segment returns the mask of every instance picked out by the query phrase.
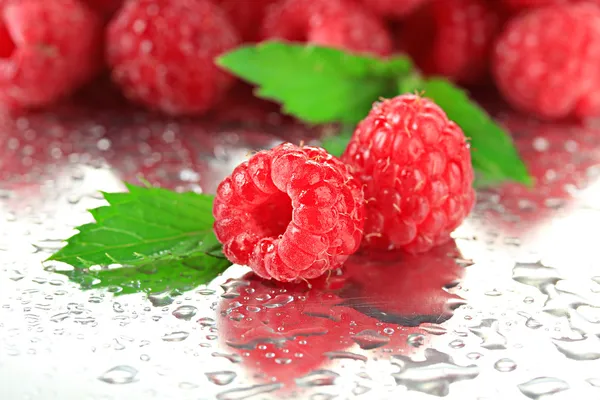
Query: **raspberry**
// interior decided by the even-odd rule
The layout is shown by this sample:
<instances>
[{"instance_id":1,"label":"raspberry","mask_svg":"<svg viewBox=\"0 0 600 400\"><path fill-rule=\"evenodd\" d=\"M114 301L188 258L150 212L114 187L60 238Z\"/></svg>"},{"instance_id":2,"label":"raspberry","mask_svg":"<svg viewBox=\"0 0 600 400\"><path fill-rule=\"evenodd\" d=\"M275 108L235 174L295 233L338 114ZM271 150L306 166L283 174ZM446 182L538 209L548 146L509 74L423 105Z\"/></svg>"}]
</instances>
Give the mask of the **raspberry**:
<instances>
[{"instance_id":1,"label":"raspberry","mask_svg":"<svg viewBox=\"0 0 600 400\"><path fill-rule=\"evenodd\" d=\"M379 55L388 55L392 49L392 41L389 33L381 20L372 14L360 4L349 0L285 0L269 9L265 18L261 36L266 39L277 38L300 42L306 42L326 46L336 47L360 53L371 53Z\"/></svg>"},{"instance_id":2,"label":"raspberry","mask_svg":"<svg viewBox=\"0 0 600 400\"><path fill-rule=\"evenodd\" d=\"M215 221L214 229L217 237L223 245L223 252L232 263L250 266L256 274L264 278L285 281L316 278L326 271L339 267L360 245L364 220L364 199L357 181L352 177L343 163L322 149L313 147L298 147L289 143L285 143L271 150L259 152L240 165L218 187L213 210Z\"/></svg>"},{"instance_id":3,"label":"raspberry","mask_svg":"<svg viewBox=\"0 0 600 400\"><path fill-rule=\"evenodd\" d=\"M600 5L600 0L501 0L508 10L513 11L519 11L527 9L536 8L552 5L571 4L587 2L594 3Z\"/></svg>"},{"instance_id":4,"label":"raspberry","mask_svg":"<svg viewBox=\"0 0 600 400\"><path fill-rule=\"evenodd\" d=\"M216 2L225 12L242 38L243 42L254 42L259 40L259 33L265 13L269 5L275 2L275 0L254 0L250 1L228 0L216 0Z\"/></svg>"},{"instance_id":5,"label":"raspberry","mask_svg":"<svg viewBox=\"0 0 600 400\"><path fill-rule=\"evenodd\" d=\"M121 6L124 2L124 0L83 0L90 8L98 12L101 16L106 17L110 17L115 14L115 13Z\"/></svg>"},{"instance_id":6,"label":"raspberry","mask_svg":"<svg viewBox=\"0 0 600 400\"><path fill-rule=\"evenodd\" d=\"M233 82L233 77L218 68L213 61L216 56L236 46L239 42L238 36L222 10L217 5L205 0L136 0L125 4L109 25L107 35L107 60L112 69L112 78L122 89L129 99L172 115L204 113L215 105Z\"/></svg>"},{"instance_id":7,"label":"raspberry","mask_svg":"<svg viewBox=\"0 0 600 400\"><path fill-rule=\"evenodd\" d=\"M94 13L76 0L9 0L0 3L0 104L4 107L11 109L32 108L46 106L71 93L98 71L100 66L99 41L101 37L101 25Z\"/></svg>"},{"instance_id":8,"label":"raspberry","mask_svg":"<svg viewBox=\"0 0 600 400\"><path fill-rule=\"evenodd\" d=\"M470 159L469 147L462 131L454 122L449 120L443 110L430 100L414 95L402 95L375 104L368 116L359 124L342 158L351 168L355 176L364 184L366 210L364 247L374 249L402 249L411 253L420 253L445 242L468 214L473 206L475 195L472 185L474 175Z\"/></svg>"},{"instance_id":9,"label":"raspberry","mask_svg":"<svg viewBox=\"0 0 600 400\"><path fill-rule=\"evenodd\" d=\"M361 0L369 9L382 17L394 19L402 18L408 15L414 11L419 7L432 0L404 0L400 1L396 0Z\"/></svg>"},{"instance_id":10,"label":"raspberry","mask_svg":"<svg viewBox=\"0 0 600 400\"><path fill-rule=\"evenodd\" d=\"M509 22L495 44L492 67L497 86L508 102L519 110L535 114L540 117L551 119L573 116L578 117L588 117L600 114L600 34L600 8L590 4L566 5L552 6L531 10L519 15Z\"/></svg>"},{"instance_id":11,"label":"raspberry","mask_svg":"<svg viewBox=\"0 0 600 400\"><path fill-rule=\"evenodd\" d=\"M477 83L486 75L491 44L495 36L499 23L497 13L492 9L491 5L483 0L436 0L421 9L407 19L402 27L401 41L405 51L412 56L417 64L425 74L440 74L465 84Z\"/></svg>"}]
</instances>

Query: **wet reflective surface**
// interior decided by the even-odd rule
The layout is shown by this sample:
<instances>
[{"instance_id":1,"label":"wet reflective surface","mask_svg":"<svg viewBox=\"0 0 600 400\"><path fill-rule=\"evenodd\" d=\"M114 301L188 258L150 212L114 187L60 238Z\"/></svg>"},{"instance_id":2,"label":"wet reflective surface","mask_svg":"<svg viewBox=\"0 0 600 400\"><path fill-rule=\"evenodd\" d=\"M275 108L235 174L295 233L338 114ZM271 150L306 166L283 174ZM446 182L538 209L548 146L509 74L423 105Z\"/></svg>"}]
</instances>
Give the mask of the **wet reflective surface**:
<instances>
[{"instance_id":1,"label":"wet reflective surface","mask_svg":"<svg viewBox=\"0 0 600 400\"><path fill-rule=\"evenodd\" d=\"M217 182L251 151L272 145L283 137L309 141L315 135L261 109L231 108L230 114L214 121L169 121L140 112L64 108L59 111L0 121L0 399L268 399L272 398L345 399L422 399L444 397L451 399L600 399L600 264L598 257L600 214L600 127L595 125L543 124L502 112L497 117L516 134L520 148L539 184L532 190L512 185L480 192L475 212L454 235L455 241L424 255L353 256L344 269L307 284L285 285L259 280L245 268L234 266L209 285L200 285L192 270L140 275L115 274L80 278L76 284L54 270L62 266L42 263L79 224L91 221L85 210L104 204L97 191L122 190L122 179L135 182L138 175L163 186L181 190L214 192ZM235 119L252 120L242 127Z\"/></svg>"}]
</instances>

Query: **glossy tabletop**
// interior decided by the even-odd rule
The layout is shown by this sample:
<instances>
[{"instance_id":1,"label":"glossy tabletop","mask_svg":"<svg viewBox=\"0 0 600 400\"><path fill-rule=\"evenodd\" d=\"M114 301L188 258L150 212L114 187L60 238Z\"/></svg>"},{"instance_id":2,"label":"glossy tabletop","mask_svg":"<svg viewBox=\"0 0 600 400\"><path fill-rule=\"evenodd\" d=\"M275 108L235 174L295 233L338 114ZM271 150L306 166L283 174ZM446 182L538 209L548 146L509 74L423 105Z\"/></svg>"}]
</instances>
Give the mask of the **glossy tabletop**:
<instances>
[{"instance_id":1,"label":"glossy tabletop","mask_svg":"<svg viewBox=\"0 0 600 400\"><path fill-rule=\"evenodd\" d=\"M92 220L86 210L104 204L98 191L123 190L122 180L136 182L138 176L171 189L213 192L219 181L253 150L270 147L281 140L308 141L317 134L286 120L260 104L255 107L230 106L229 113L209 120L175 120L118 107L65 106L56 110L0 119L0 398L5 400L214 399L222 400L287 398L328 399L509 399L600 399L600 156L600 125L586 124L548 124L500 111L495 116L512 131L538 185L533 189L512 185L478 191L478 203L471 217L455 232L452 243L420 256L352 257L343 269L307 284L281 284L256 278L246 267L234 266L212 282L201 286L193 271L162 271L142 277L120 272L100 278L81 278L76 284L55 271L66 266L42 262L74 232L73 227Z\"/></svg>"}]
</instances>

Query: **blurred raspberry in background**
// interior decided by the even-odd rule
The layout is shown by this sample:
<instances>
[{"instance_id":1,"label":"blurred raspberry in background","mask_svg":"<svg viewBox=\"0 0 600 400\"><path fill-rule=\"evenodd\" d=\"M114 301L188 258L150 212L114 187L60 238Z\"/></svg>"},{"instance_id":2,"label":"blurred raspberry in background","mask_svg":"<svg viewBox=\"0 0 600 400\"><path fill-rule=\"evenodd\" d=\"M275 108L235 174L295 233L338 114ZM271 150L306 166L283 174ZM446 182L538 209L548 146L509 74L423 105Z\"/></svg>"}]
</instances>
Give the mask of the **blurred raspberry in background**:
<instances>
[{"instance_id":1,"label":"blurred raspberry in background","mask_svg":"<svg viewBox=\"0 0 600 400\"><path fill-rule=\"evenodd\" d=\"M114 82L124 96L134 103L171 115L203 115L210 111L221 113L235 79L214 64L216 57L242 44L274 39L328 46L383 57L406 51L424 75L441 75L469 88L481 88L498 93L518 111L545 119L586 118L600 116L600 74L597 67L600 57L600 0L5 0L0 2L0 107L14 111L51 106L87 84L103 69L109 69Z\"/></svg>"}]
</instances>

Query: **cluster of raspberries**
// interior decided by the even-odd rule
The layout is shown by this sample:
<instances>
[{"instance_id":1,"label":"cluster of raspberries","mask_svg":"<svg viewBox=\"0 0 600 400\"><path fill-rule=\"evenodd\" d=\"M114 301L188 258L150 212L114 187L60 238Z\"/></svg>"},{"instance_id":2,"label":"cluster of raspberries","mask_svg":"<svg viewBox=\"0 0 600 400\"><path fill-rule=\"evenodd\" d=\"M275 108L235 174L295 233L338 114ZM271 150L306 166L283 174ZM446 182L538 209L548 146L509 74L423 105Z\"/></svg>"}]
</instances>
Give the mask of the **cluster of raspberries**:
<instances>
[{"instance_id":1,"label":"cluster of raspberries","mask_svg":"<svg viewBox=\"0 0 600 400\"><path fill-rule=\"evenodd\" d=\"M362 247L364 251L378 252L399 251L421 253L449 241L450 235L469 213L474 203L473 176L469 146L461 129L430 99L408 94L375 103L369 114L358 126L341 159L335 158L321 148L284 143L271 150L260 151L238 166L218 187L213 209L215 234L222 244L225 256L234 263L250 266L262 278L286 281L315 278L342 265L347 258Z\"/></svg>"},{"instance_id":2,"label":"cluster of raspberries","mask_svg":"<svg viewBox=\"0 0 600 400\"><path fill-rule=\"evenodd\" d=\"M0 8L0 106L15 109L43 107L65 97L106 69L126 97L135 102L171 115L201 114L216 107L235 79L214 64L215 57L243 43L261 41L275 38L337 47L360 53L369 53L384 57L401 52L408 53L425 74L443 75L466 86L494 83L506 100L519 110L548 119L573 117L582 118L600 115L600 0L127 0L1 0Z\"/></svg>"}]
</instances>

